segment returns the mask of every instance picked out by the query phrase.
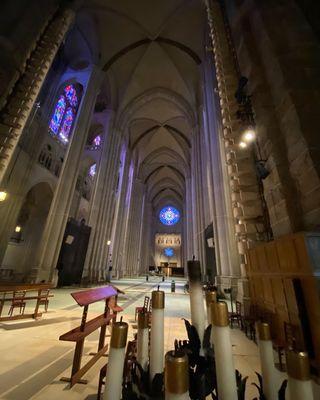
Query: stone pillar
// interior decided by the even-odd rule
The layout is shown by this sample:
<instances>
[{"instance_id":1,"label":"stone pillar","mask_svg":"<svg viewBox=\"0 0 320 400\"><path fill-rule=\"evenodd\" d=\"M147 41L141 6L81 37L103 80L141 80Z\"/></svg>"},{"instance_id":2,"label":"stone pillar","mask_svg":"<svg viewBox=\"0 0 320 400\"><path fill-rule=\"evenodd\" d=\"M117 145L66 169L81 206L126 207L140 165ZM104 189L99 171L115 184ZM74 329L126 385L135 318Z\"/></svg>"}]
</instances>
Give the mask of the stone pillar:
<instances>
[{"instance_id":1,"label":"stone pillar","mask_svg":"<svg viewBox=\"0 0 320 400\"><path fill-rule=\"evenodd\" d=\"M90 282L94 282L105 279L108 257L108 250L107 241L111 240L115 203L116 189L119 167L121 133L116 130L113 125L113 111L108 111L106 126L101 158L96 178L96 182L91 211L90 212L88 225L92 227L83 276L89 277ZM111 242L111 249L113 244Z\"/></svg>"},{"instance_id":2,"label":"stone pillar","mask_svg":"<svg viewBox=\"0 0 320 400\"><path fill-rule=\"evenodd\" d=\"M42 34L35 48L27 62L26 68L8 99L0 120L0 185L3 185L3 178L28 118L45 79L48 71L61 44L65 35L74 19L74 12L68 9L54 17Z\"/></svg>"},{"instance_id":3,"label":"stone pillar","mask_svg":"<svg viewBox=\"0 0 320 400\"><path fill-rule=\"evenodd\" d=\"M184 211L185 218L186 240L185 249L186 247L186 259L192 259L194 254L193 233L193 226L192 203L192 189L191 178L190 176L186 176L185 181L186 188L186 192L185 213Z\"/></svg>"},{"instance_id":4,"label":"stone pillar","mask_svg":"<svg viewBox=\"0 0 320 400\"><path fill-rule=\"evenodd\" d=\"M264 232L265 228L262 221L263 212L256 173L253 160L253 155L250 149L240 149L239 145L243 131L243 127L236 115L238 107L235 97L235 93L238 87L239 77L237 72L233 53L228 38L220 5L218 1L206 0L210 30L220 103L224 148L222 152L225 156L227 168L223 167L222 173L225 177L225 181L229 181L228 186L231 193L231 200L226 198L226 203L232 202L233 214L233 224L235 229L238 252L241 258L241 274L245 277L245 256L247 249L254 245L257 240L262 240L258 237L257 232Z\"/></svg>"},{"instance_id":5,"label":"stone pillar","mask_svg":"<svg viewBox=\"0 0 320 400\"><path fill-rule=\"evenodd\" d=\"M119 212L116 220L114 221L115 225L112 247L113 264L116 270L116 274L119 279L125 274L126 247L128 226L128 220L130 208L130 203L132 186L133 178L133 166L131 160L130 155L127 150L126 158L122 181L120 198L119 203Z\"/></svg>"},{"instance_id":6,"label":"stone pillar","mask_svg":"<svg viewBox=\"0 0 320 400\"><path fill-rule=\"evenodd\" d=\"M128 238L126 250L126 271L129 275L134 276L138 275L139 267L139 257L140 241L142 220L143 203L143 199L145 187L144 183L140 179L134 179L132 194L131 199L129 219L128 224Z\"/></svg>"},{"instance_id":7,"label":"stone pillar","mask_svg":"<svg viewBox=\"0 0 320 400\"><path fill-rule=\"evenodd\" d=\"M152 203L148 200L146 192L144 198L144 204L142 218L142 231L140 239L140 269L139 274L144 274L148 273L150 264L149 257L151 249L150 250L151 234L152 208Z\"/></svg>"},{"instance_id":8,"label":"stone pillar","mask_svg":"<svg viewBox=\"0 0 320 400\"><path fill-rule=\"evenodd\" d=\"M204 189L203 187L201 165L201 160L202 154L200 142L200 132L198 126L195 133L194 133L192 146L191 165L192 193L193 223L194 244L196 255L195 253L196 258L200 260L202 271L203 277L205 274L205 263L206 259L205 254L205 239L204 232L205 228L204 223L203 196Z\"/></svg>"},{"instance_id":9,"label":"stone pillar","mask_svg":"<svg viewBox=\"0 0 320 400\"><path fill-rule=\"evenodd\" d=\"M82 155L85 146L98 91L102 81L102 72L95 67L93 67L89 75L88 81L81 103L70 144L65 159L56 190L54 195L45 227L39 249L36 266L37 272L35 270L38 282L43 279L53 281L56 275L55 270L66 226L77 179Z\"/></svg>"}]
</instances>

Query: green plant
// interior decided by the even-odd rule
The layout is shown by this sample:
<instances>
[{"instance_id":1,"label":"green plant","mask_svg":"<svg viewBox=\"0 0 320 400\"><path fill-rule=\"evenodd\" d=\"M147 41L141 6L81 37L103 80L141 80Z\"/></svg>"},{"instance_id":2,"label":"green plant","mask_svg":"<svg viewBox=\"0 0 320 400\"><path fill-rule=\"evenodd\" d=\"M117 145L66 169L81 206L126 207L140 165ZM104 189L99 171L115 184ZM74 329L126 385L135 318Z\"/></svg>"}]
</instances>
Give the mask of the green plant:
<instances>
[{"instance_id":1,"label":"green plant","mask_svg":"<svg viewBox=\"0 0 320 400\"><path fill-rule=\"evenodd\" d=\"M207 396L211 395L213 399L216 399L214 392L216 392L216 382L215 363L213 350L210 343L211 329L211 324L205 329L203 340L203 350L201 353L201 342L197 330L188 320L184 319L186 330L187 330L188 340L181 341L175 340L175 351L183 351L188 356L189 364L189 395L192 400L205 400Z\"/></svg>"},{"instance_id":2,"label":"green plant","mask_svg":"<svg viewBox=\"0 0 320 400\"><path fill-rule=\"evenodd\" d=\"M245 377L243 378L241 373L237 370L235 371L236 377L238 400L245 400L246 385L248 377Z\"/></svg>"},{"instance_id":3,"label":"green plant","mask_svg":"<svg viewBox=\"0 0 320 400\"><path fill-rule=\"evenodd\" d=\"M252 400L267 400L264 394L263 389L263 380L262 375L256 372L256 374L258 378L259 384L253 383L251 384L254 385L258 390L259 394L259 398L256 397ZM278 400L285 400L286 394L287 380L284 380L278 392Z\"/></svg>"}]
</instances>

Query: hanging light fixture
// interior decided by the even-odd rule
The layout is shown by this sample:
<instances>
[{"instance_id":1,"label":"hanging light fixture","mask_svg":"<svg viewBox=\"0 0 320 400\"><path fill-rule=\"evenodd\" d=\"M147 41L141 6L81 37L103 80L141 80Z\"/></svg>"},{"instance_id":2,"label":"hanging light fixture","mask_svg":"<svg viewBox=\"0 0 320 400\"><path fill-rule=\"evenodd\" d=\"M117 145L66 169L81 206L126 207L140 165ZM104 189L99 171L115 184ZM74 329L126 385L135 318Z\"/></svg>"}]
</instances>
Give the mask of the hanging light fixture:
<instances>
[{"instance_id":1,"label":"hanging light fixture","mask_svg":"<svg viewBox=\"0 0 320 400\"><path fill-rule=\"evenodd\" d=\"M15 231L16 233L20 233L22 228L20 228L22 227L18 225L15 227Z\"/></svg>"}]
</instances>

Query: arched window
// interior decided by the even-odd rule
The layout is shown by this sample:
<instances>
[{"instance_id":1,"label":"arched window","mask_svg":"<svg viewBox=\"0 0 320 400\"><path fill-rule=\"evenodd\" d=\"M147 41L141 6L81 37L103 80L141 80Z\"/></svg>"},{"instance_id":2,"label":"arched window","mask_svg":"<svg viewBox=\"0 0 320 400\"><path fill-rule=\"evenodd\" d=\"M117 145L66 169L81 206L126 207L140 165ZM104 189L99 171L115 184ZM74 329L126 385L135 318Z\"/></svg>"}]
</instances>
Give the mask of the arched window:
<instances>
[{"instance_id":1,"label":"arched window","mask_svg":"<svg viewBox=\"0 0 320 400\"><path fill-rule=\"evenodd\" d=\"M93 143L94 147L99 148L101 146L102 140L100 135L99 135L95 137L93 141Z\"/></svg>"},{"instance_id":2,"label":"arched window","mask_svg":"<svg viewBox=\"0 0 320 400\"><path fill-rule=\"evenodd\" d=\"M61 142L65 144L69 142L70 137L71 129L73 125L77 110L79 102L79 100L76 88L73 84L68 84L70 85L65 86L62 93L59 97L55 107L53 113L49 126L52 135L57 137Z\"/></svg>"},{"instance_id":3,"label":"arched window","mask_svg":"<svg viewBox=\"0 0 320 400\"><path fill-rule=\"evenodd\" d=\"M94 177L96 174L96 164L93 164L89 169L89 175L91 178L95 178Z\"/></svg>"}]
</instances>

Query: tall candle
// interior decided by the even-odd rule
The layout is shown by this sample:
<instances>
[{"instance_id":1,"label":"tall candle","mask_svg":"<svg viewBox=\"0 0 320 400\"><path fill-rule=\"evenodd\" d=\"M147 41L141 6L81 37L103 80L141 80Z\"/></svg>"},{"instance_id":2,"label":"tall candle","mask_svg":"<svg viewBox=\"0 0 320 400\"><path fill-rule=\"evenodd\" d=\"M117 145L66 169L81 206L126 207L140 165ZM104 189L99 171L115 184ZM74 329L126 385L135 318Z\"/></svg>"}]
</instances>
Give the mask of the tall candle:
<instances>
[{"instance_id":1,"label":"tall candle","mask_svg":"<svg viewBox=\"0 0 320 400\"><path fill-rule=\"evenodd\" d=\"M207 312L207 320L209 326L211 323L211 311L210 304L217 301L217 292L215 291L207 290L205 293L206 304Z\"/></svg>"},{"instance_id":2,"label":"tall candle","mask_svg":"<svg viewBox=\"0 0 320 400\"><path fill-rule=\"evenodd\" d=\"M278 400L278 389L276 383L275 374L275 370L273 354L273 349L271 337L269 324L267 323L260 322L257 324L258 330L258 337L259 339L258 344L260 356L261 366L263 381L263 390L266 400Z\"/></svg>"},{"instance_id":3,"label":"tall candle","mask_svg":"<svg viewBox=\"0 0 320 400\"><path fill-rule=\"evenodd\" d=\"M195 260L191 260L193 261L188 261L187 266L188 270L190 293L190 299L191 317L192 325L194 325L197 330L201 342L202 344L205 327L205 314L203 294L202 288L201 275L201 269L200 262Z\"/></svg>"},{"instance_id":4,"label":"tall candle","mask_svg":"<svg viewBox=\"0 0 320 400\"><path fill-rule=\"evenodd\" d=\"M188 363L188 359L185 353L173 351L166 352L165 361L165 400L189 400L189 378Z\"/></svg>"},{"instance_id":5,"label":"tall candle","mask_svg":"<svg viewBox=\"0 0 320 400\"><path fill-rule=\"evenodd\" d=\"M110 344L110 348L108 360L105 389L103 400L120 400L122 397L122 389L123 373L128 329L128 324L124 322L114 322L113 324Z\"/></svg>"},{"instance_id":6,"label":"tall candle","mask_svg":"<svg viewBox=\"0 0 320 400\"><path fill-rule=\"evenodd\" d=\"M152 306L151 327L150 350L150 380L152 381L154 377L157 373L163 373L164 367L164 317L165 295L164 291L152 291Z\"/></svg>"},{"instance_id":7,"label":"tall candle","mask_svg":"<svg viewBox=\"0 0 320 400\"><path fill-rule=\"evenodd\" d=\"M138 322L137 345L137 360L144 370L147 370L149 358L149 312L140 312L138 315Z\"/></svg>"},{"instance_id":8,"label":"tall candle","mask_svg":"<svg viewBox=\"0 0 320 400\"><path fill-rule=\"evenodd\" d=\"M313 400L314 398L313 394L312 383L310 375L310 366L308 357L307 353L303 352L298 352L291 350L286 350L286 359L288 378L288 386L290 398L292 400Z\"/></svg>"},{"instance_id":9,"label":"tall candle","mask_svg":"<svg viewBox=\"0 0 320 400\"><path fill-rule=\"evenodd\" d=\"M215 303L211 303L211 313L212 327L214 346L217 381L218 400L236 400L238 399L235 373L230 335L229 321L227 304L224 302L217 302Z\"/></svg>"}]
</instances>

